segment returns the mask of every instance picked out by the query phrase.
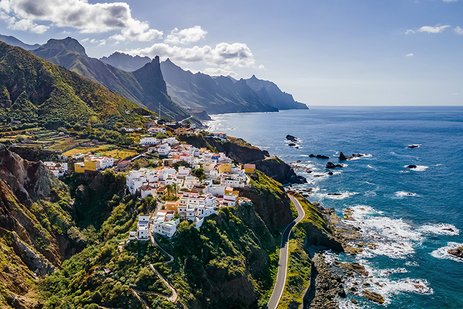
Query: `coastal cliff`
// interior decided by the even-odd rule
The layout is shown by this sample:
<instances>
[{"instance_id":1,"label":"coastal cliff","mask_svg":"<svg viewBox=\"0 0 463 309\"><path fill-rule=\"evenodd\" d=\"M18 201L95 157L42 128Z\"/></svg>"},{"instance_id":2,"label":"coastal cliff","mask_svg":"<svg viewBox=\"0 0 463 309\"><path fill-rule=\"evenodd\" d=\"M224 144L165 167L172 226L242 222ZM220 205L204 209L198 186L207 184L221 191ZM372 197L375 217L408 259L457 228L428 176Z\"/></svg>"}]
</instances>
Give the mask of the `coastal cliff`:
<instances>
[{"instance_id":1,"label":"coastal cliff","mask_svg":"<svg viewBox=\"0 0 463 309\"><path fill-rule=\"evenodd\" d=\"M107 185L94 185L95 178L78 177L66 180L71 188L78 188L83 185L92 190L92 196L100 196L100 202L94 205L94 212L111 210L101 225L95 225L96 229L93 233L96 240L88 245L83 251L71 257L61 268L45 279L43 286L43 295L50 296L45 305L58 307L68 302L73 302L78 306L93 303L109 307L121 306L128 307L140 307L139 302L131 291L137 291L146 302L154 306L167 307L175 305L166 300L168 292L162 282L158 281L149 269L149 264L154 265L173 285L179 295L180 302L189 308L252 308L264 306L273 286L272 273L276 270L281 229L292 220L290 203L281 184L258 171L249 187L240 192L250 200L234 207L222 207L216 215L209 216L198 230L194 224L183 220L172 239L156 238L163 250L148 242L129 243L122 248L118 247L135 224L139 214L148 213L156 208L156 201L150 197L143 199L136 199L126 196L107 194ZM106 183L101 177L117 179L118 175L108 172L99 177L101 183ZM173 256L172 262L167 262L165 251Z\"/></svg>"}]
</instances>

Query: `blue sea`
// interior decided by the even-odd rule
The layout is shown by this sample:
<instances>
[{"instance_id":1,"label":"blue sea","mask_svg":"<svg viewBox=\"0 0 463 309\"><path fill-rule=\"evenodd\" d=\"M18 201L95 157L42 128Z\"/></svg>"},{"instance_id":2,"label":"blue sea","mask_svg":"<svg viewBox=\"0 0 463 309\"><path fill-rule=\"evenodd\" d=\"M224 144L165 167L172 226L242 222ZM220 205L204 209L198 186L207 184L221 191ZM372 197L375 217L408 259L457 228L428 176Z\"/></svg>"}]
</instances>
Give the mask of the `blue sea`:
<instances>
[{"instance_id":1,"label":"blue sea","mask_svg":"<svg viewBox=\"0 0 463 309\"><path fill-rule=\"evenodd\" d=\"M353 212L354 224L360 228L362 237L374 245L355 258L342 256L341 259L353 259L365 265L370 274L368 278L359 281L361 285L367 283L371 289L385 296L387 308L463 308L463 261L448 255L446 250L463 243L463 107L379 107L319 108L315 107L308 110L295 110L276 113L254 113L215 115L209 124L212 130L243 138L249 142L279 156L287 162L297 162L302 175L307 176L309 183L304 186L314 190L308 199L321 202L325 207L332 207L341 215L344 209L351 208ZM342 162L347 165L330 176L326 174L325 165L327 161L309 158L309 154L330 155L330 161L338 163L337 156L341 150L344 154L361 153L366 155L361 159ZM284 138L288 133L301 139L299 150L287 145ZM359 299L359 307L382 307ZM419 148L409 149L409 144L418 144ZM411 164L418 166L412 170L404 167ZM362 279L354 277L348 285ZM312 169L312 174L304 173L305 169Z\"/></svg>"}]
</instances>

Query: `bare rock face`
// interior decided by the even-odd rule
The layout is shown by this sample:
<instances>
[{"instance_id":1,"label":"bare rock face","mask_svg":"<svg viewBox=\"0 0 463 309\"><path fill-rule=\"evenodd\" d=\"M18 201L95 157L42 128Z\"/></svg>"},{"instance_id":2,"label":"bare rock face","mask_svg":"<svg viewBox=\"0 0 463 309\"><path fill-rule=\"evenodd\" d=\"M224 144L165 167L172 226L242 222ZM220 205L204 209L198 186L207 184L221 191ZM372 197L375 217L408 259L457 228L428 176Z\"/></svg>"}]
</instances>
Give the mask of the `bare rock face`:
<instances>
[{"instance_id":1,"label":"bare rock face","mask_svg":"<svg viewBox=\"0 0 463 309\"><path fill-rule=\"evenodd\" d=\"M8 257L11 262L3 266L0 258L2 273L0 277L0 289L9 306L21 308L26 307L33 307L34 300L30 299L29 292L34 286L37 278L50 273L68 256L76 251L76 239L71 238L69 230L74 230L74 237L78 234L71 215L72 211L72 200L65 185L48 172L45 166L40 162L29 161L24 159L4 146L0 144L0 251L3 255Z\"/></svg>"},{"instance_id":2,"label":"bare rock face","mask_svg":"<svg viewBox=\"0 0 463 309\"><path fill-rule=\"evenodd\" d=\"M52 178L42 163L38 162L33 162L22 159L19 155L8 150L5 145L0 145L0 179L9 186L20 202L25 204L30 205L35 201L41 198L50 198L52 194L52 189L53 183Z\"/></svg>"}]
</instances>

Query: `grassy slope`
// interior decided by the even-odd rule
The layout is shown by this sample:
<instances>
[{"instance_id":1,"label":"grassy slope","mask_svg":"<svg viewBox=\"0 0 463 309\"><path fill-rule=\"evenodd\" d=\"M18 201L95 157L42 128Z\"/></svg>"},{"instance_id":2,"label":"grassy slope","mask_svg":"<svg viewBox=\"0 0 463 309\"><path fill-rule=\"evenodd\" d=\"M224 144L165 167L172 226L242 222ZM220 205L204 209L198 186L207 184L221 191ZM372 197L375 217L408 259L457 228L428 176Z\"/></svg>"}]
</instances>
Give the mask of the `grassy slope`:
<instances>
[{"instance_id":1,"label":"grassy slope","mask_svg":"<svg viewBox=\"0 0 463 309\"><path fill-rule=\"evenodd\" d=\"M112 127L125 124L138 125L144 121L142 116L152 114L138 105L114 93L97 83L93 82L54 64L49 63L24 50L0 42L0 86L3 96L10 103L4 103L4 107L0 112L0 121L7 122L12 118L30 124L36 123L43 124L51 124L55 122L63 126L75 124L84 125L88 123L103 125L107 127Z\"/></svg>"}]
</instances>

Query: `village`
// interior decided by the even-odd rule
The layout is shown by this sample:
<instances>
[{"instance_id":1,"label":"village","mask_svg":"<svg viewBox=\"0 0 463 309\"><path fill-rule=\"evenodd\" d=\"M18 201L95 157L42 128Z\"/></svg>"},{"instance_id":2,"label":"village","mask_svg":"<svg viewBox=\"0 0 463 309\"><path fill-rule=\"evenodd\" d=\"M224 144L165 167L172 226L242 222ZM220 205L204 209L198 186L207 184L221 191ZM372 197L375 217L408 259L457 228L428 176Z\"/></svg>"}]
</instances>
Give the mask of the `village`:
<instances>
[{"instance_id":1,"label":"village","mask_svg":"<svg viewBox=\"0 0 463 309\"><path fill-rule=\"evenodd\" d=\"M159 163L157 167L144 167L136 169L129 168L126 160L119 160L106 156L95 154L77 154L72 157L73 163L48 161L42 163L57 177L62 177L67 174L74 173L93 173L108 169L125 172L127 192L135 198L145 199L149 196L157 200L157 208L153 213L138 215L137 230L129 231L128 241L145 241L150 239L154 240L154 235L159 235L170 238L175 234L181 221L186 220L193 223L195 227L199 229L207 217L216 213L220 207L234 207L238 204L249 202L249 200L239 196L239 189L249 184L249 175L255 173L256 168L254 164L237 165L223 153L217 153L205 148L197 148L185 143L178 141L175 137L166 135L166 127L152 126L147 129L147 136L142 136L139 140L139 145L144 151L136 157L148 154L157 158ZM222 133L211 133L216 139L226 139L226 135ZM125 132L132 132L136 129L124 128ZM136 131L142 130L138 127Z\"/></svg>"}]
</instances>

